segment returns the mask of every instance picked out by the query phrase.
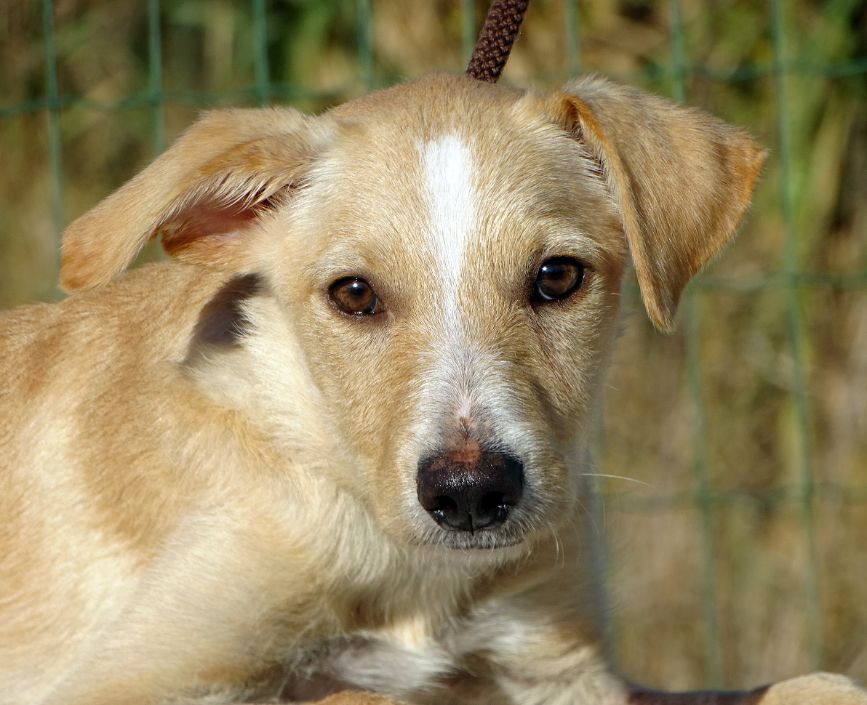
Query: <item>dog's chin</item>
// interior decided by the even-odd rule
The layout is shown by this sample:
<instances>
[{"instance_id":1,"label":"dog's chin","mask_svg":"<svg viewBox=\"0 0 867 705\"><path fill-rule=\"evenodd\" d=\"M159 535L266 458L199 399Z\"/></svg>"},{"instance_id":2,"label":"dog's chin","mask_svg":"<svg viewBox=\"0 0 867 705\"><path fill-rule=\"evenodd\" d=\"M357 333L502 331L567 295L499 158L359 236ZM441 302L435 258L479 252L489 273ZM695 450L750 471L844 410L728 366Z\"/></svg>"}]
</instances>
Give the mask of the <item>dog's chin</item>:
<instances>
[{"instance_id":1,"label":"dog's chin","mask_svg":"<svg viewBox=\"0 0 867 705\"><path fill-rule=\"evenodd\" d=\"M516 555L528 550L531 542L530 533L525 528L508 524L495 530L483 530L474 532L446 530L437 526L427 528L409 541L415 546L452 553L461 553L479 556L489 555L501 558L507 555Z\"/></svg>"}]
</instances>

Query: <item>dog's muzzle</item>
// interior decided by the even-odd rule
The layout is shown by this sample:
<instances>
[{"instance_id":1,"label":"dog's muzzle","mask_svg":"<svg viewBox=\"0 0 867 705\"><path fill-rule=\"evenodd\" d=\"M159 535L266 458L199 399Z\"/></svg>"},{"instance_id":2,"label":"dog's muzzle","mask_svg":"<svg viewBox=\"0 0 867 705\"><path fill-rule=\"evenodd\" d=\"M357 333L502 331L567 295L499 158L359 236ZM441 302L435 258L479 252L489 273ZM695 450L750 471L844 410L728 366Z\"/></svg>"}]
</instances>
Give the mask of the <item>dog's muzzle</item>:
<instances>
[{"instance_id":1,"label":"dog's muzzle","mask_svg":"<svg viewBox=\"0 0 867 705\"><path fill-rule=\"evenodd\" d=\"M447 530L463 532L474 532L498 527L506 521L510 512L519 502L523 493L524 481L523 465L520 460L508 454L497 452L477 452L468 457L464 452L441 452L419 462L417 477L417 494L419 502L440 526Z\"/></svg>"}]
</instances>

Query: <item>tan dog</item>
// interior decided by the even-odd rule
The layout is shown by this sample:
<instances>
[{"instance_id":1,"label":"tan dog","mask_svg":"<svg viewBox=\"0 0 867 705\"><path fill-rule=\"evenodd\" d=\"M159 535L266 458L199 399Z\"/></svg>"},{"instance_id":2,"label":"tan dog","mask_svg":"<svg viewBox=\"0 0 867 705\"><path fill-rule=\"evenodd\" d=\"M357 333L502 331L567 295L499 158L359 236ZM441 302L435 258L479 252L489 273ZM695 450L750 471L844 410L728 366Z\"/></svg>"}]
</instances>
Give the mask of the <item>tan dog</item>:
<instances>
[{"instance_id":1,"label":"tan dog","mask_svg":"<svg viewBox=\"0 0 867 705\"><path fill-rule=\"evenodd\" d=\"M0 317L0 514L0 702L10 705L132 705L282 699L299 702L584 705L647 703L861 704L867 697L842 677L813 676L747 694L669 696L638 691L607 670L596 652L597 628L582 578L576 484L588 425L617 329L621 278L631 259L649 314L659 328L670 329L683 285L731 238L749 203L764 154L746 135L694 110L592 78L545 97L452 76L437 76L361 98L313 119L286 108L209 113L148 169L69 227L63 242L62 284L75 294L62 303L22 308ZM174 260L123 273L144 243L159 233Z\"/></svg>"}]
</instances>

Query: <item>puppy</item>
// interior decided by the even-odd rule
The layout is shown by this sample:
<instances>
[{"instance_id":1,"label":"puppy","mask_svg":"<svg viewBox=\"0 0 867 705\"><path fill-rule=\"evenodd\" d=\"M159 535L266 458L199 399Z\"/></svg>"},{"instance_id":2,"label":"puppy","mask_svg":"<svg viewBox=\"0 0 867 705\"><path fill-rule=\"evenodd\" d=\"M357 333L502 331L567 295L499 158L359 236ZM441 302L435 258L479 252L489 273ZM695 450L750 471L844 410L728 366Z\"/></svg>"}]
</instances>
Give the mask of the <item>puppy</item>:
<instances>
[{"instance_id":1,"label":"puppy","mask_svg":"<svg viewBox=\"0 0 867 705\"><path fill-rule=\"evenodd\" d=\"M587 433L617 328L621 282L631 261L652 322L669 331L684 284L732 237L748 206L764 153L745 134L695 110L591 77L544 96L454 76L435 76L361 98L314 118L288 109L228 110L207 114L146 170L71 225L64 236L61 283L73 295L61 303L20 308L0 317L0 702L10 705L122 705L260 702L617 705L629 703L860 704L867 698L843 677L817 675L744 694L660 694L633 687L608 670L595 649L600 637L582 568L577 481ZM124 272L142 246L159 233L171 260Z\"/></svg>"}]
</instances>

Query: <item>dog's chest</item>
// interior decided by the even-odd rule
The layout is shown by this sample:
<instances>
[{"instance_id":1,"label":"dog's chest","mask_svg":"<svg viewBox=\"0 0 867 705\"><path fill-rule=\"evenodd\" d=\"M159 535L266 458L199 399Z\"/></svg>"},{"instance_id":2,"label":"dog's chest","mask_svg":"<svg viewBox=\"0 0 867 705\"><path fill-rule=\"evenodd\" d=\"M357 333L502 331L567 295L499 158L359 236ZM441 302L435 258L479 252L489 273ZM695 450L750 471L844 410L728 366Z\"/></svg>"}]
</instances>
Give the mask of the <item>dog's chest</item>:
<instances>
[{"instance_id":1,"label":"dog's chest","mask_svg":"<svg viewBox=\"0 0 867 705\"><path fill-rule=\"evenodd\" d=\"M396 697L401 697L430 686L456 668L460 657L446 646L444 638L435 638L430 629L420 620L411 620L380 630L359 632L355 634L326 640L309 650L287 680L281 697L297 702L315 701L333 693L348 689L370 690Z\"/></svg>"}]
</instances>

